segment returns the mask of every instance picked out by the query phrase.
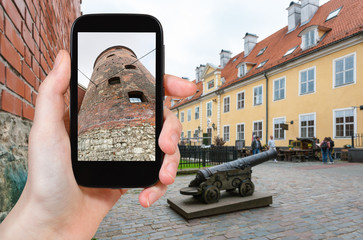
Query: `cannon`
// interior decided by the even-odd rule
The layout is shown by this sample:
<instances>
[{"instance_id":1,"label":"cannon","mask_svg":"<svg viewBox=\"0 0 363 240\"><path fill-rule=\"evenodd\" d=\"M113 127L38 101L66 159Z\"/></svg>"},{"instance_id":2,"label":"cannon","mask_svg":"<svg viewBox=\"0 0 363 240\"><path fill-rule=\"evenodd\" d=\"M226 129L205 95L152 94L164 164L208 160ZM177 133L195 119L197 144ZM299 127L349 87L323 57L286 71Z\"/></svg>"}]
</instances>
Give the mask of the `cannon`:
<instances>
[{"instance_id":1,"label":"cannon","mask_svg":"<svg viewBox=\"0 0 363 240\"><path fill-rule=\"evenodd\" d=\"M191 195L201 201L207 203L214 203L219 201L220 197L220 190L233 191L237 188L241 197L253 195L255 188L253 183L251 180L251 176L252 172L251 168L262 163L277 157L277 153L275 149L271 149L271 150L243 158L238 159L233 161L201 170L197 172L195 179L190 182L189 186L181 189L180 193L184 195Z\"/></svg>"}]
</instances>

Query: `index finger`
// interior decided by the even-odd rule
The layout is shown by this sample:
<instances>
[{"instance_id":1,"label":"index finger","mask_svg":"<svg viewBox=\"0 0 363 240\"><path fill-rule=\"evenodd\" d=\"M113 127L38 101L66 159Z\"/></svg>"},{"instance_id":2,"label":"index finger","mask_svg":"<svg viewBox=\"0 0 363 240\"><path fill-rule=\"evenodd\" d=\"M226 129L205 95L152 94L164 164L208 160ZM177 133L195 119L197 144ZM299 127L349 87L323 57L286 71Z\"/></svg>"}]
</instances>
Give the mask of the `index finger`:
<instances>
[{"instance_id":1,"label":"index finger","mask_svg":"<svg viewBox=\"0 0 363 240\"><path fill-rule=\"evenodd\" d=\"M165 74L164 79L165 96L183 97L187 97L192 95L196 92L197 88L195 84L192 82L180 78L172 75Z\"/></svg>"}]
</instances>

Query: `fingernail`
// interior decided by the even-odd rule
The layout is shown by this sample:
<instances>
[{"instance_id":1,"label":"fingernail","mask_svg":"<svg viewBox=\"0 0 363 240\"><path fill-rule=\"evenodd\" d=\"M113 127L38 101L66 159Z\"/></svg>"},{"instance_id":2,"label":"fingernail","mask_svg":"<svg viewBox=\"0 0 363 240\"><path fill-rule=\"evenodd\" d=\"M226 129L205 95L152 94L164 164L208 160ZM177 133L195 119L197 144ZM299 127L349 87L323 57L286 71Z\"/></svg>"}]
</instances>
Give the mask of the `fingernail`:
<instances>
[{"instance_id":1,"label":"fingernail","mask_svg":"<svg viewBox=\"0 0 363 240\"><path fill-rule=\"evenodd\" d=\"M173 179L175 179L175 177L174 177L177 170L178 165L176 163L172 162L168 164L166 168L167 172L168 175Z\"/></svg>"},{"instance_id":2,"label":"fingernail","mask_svg":"<svg viewBox=\"0 0 363 240\"><path fill-rule=\"evenodd\" d=\"M63 54L59 52L57 55L57 56L54 62L53 69L57 68L63 57Z\"/></svg>"},{"instance_id":3,"label":"fingernail","mask_svg":"<svg viewBox=\"0 0 363 240\"><path fill-rule=\"evenodd\" d=\"M179 141L179 137L178 134L175 133L171 135L172 142L173 142L175 146L177 146Z\"/></svg>"},{"instance_id":4,"label":"fingernail","mask_svg":"<svg viewBox=\"0 0 363 240\"><path fill-rule=\"evenodd\" d=\"M147 203L149 208L154 202L156 202L157 198L157 197L156 193L152 192L151 192L148 197Z\"/></svg>"}]
</instances>

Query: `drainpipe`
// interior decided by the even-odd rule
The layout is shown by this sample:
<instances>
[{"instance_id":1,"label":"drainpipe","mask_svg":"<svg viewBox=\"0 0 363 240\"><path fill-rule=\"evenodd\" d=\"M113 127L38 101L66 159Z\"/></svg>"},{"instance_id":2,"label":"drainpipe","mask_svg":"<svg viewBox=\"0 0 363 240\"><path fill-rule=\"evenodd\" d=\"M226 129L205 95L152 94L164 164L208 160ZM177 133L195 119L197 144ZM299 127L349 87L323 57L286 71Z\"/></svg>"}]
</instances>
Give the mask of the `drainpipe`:
<instances>
[{"instance_id":1,"label":"drainpipe","mask_svg":"<svg viewBox=\"0 0 363 240\"><path fill-rule=\"evenodd\" d=\"M269 127L268 122L269 117L268 114L268 105L269 101L268 96L268 81L267 72L264 72L264 76L266 80L266 136L265 140L267 145L268 143L269 136L268 133L268 125Z\"/></svg>"}]
</instances>

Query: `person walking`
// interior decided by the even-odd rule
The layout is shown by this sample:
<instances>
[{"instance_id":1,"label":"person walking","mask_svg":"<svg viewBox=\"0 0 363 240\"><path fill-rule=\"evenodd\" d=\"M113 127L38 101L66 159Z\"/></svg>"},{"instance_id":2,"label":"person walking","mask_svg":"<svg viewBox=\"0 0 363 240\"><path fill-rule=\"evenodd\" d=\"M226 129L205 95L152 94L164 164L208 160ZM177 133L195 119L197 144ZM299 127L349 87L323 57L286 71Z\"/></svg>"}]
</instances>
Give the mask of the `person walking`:
<instances>
[{"instance_id":1,"label":"person walking","mask_svg":"<svg viewBox=\"0 0 363 240\"><path fill-rule=\"evenodd\" d=\"M325 165L327 162L328 154L330 147L330 143L328 138L326 136L323 141L320 144L321 151L322 155L322 160Z\"/></svg>"},{"instance_id":2,"label":"person walking","mask_svg":"<svg viewBox=\"0 0 363 240\"><path fill-rule=\"evenodd\" d=\"M275 142L272 135L271 134L270 139L268 142L268 149L275 149L276 150ZM274 162L278 162L277 159L274 159Z\"/></svg>"},{"instance_id":3,"label":"person walking","mask_svg":"<svg viewBox=\"0 0 363 240\"><path fill-rule=\"evenodd\" d=\"M329 140L330 147L328 151L328 156L330 161L329 164L333 164L334 162L332 156L333 149L334 145L334 141L330 138L332 137L328 137L328 142Z\"/></svg>"},{"instance_id":4,"label":"person walking","mask_svg":"<svg viewBox=\"0 0 363 240\"><path fill-rule=\"evenodd\" d=\"M252 146L251 144L252 149L252 153L255 154L259 153L262 149L262 148L259 136L257 136L256 135L255 140L252 141Z\"/></svg>"}]
</instances>

